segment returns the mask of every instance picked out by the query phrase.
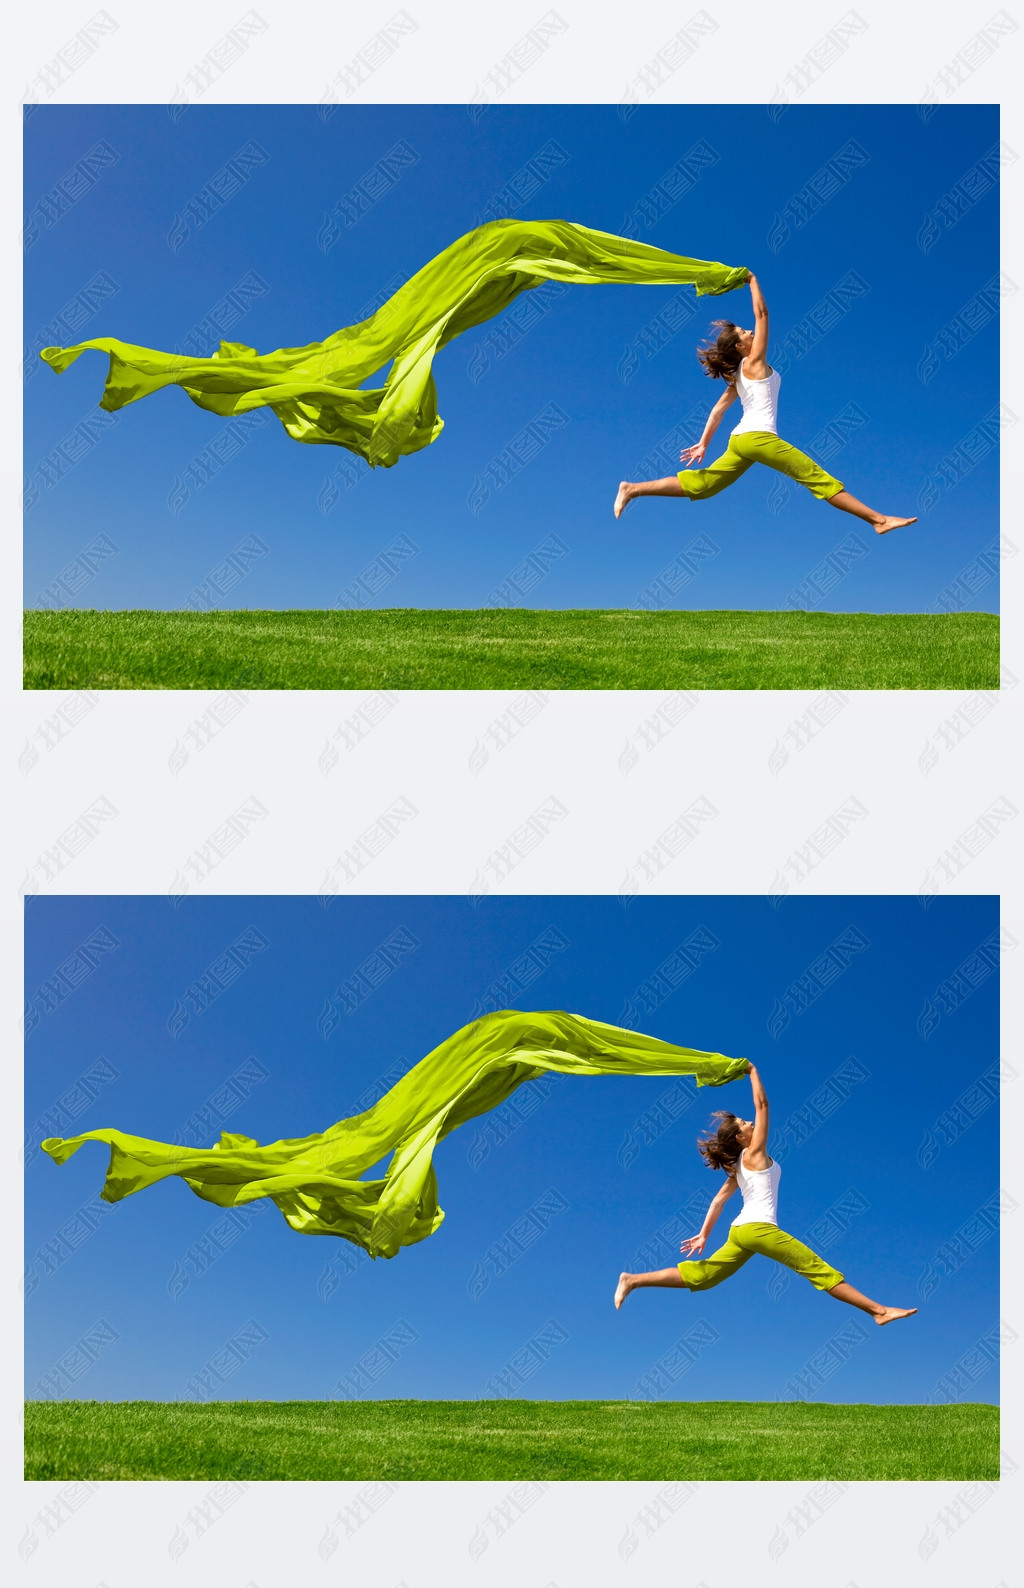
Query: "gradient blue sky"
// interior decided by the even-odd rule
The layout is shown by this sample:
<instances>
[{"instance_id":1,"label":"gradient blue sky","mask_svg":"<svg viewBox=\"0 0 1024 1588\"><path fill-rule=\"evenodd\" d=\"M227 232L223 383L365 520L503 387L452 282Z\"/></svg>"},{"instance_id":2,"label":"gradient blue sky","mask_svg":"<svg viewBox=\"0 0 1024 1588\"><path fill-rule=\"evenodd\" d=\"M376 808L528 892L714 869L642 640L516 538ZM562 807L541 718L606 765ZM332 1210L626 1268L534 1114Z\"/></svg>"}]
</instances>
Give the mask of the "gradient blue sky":
<instances>
[{"instance_id":1,"label":"gradient blue sky","mask_svg":"<svg viewBox=\"0 0 1024 1588\"><path fill-rule=\"evenodd\" d=\"M223 1386L223 1398L322 1398L401 1319L419 1336L368 1392L383 1397L471 1398L551 1318L569 1334L521 1391L534 1398L631 1398L651 1366L700 1318L719 1335L666 1393L685 1399L774 1399L840 1328L861 1321L864 1335L837 1372L806 1398L855 1402L918 1402L998 1320L997 1238L981 1239L958 1266L935 1255L998 1189L995 1104L923 1169L918 1155L934 1122L998 1057L998 977L984 979L958 1009L938 1013L933 993L998 925L996 900L851 898L785 899L776 911L765 898L617 899L552 897L487 899L475 910L465 898L303 898L148 899L35 898L27 910L28 999L101 926L118 941L79 985L39 1019L27 1038L27 1393L101 1319L118 1334L71 1388L81 1398L181 1398L191 1377L251 1318L268 1337ZM267 1073L222 1125L264 1141L316 1132L359 1107L361 1095L391 1069L408 1067L477 1012L494 984L552 927L565 943L535 979L494 997L493 1006L565 1008L615 1023L675 947L700 930L712 946L686 980L635 1023L657 1036L756 1060L770 1092L775 1136L838 1067L854 1057L867 1074L829 1118L783 1157L780 1222L798 1237L850 1190L862 1209L826 1253L869 1296L922 1308L912 1323L881 1329L793 1277L779 1296L768 1287L783 1271L760 1258L706 1295L641 1291L616 1315L610 1300L619 1271L694 1194L709 1198L721 1182L702 1166L694 1141L716 1106L748 1111L749 1083L704 1090L661 1132L636 1123L673 1082L651 1078L557 1079L501 1145L471 1124L442 1142L435 1159L446 1220L437 1234L391 1259L345 1268L348 1242L296 1235L269 1205L202 1274L188 1254L220 1216L176 1179L85 1217L94 1233L72 1247L52 1239L101 1188L107 1149L89 1144L61 1168L33 1146L42 1137L110 1125L166 1141L250 1057ZM317 1028L326 999L398 927L419 940L388 978L324 1039ZM193 982L250 926L268 941L249 969L172 1037L168 1024ZM492 1244L550 1188L569 1204L504 1274L485 1261ZM849 927L864 941L846 970L798 1014L793 985ZM109 1077L72 1122L58 1128L44 1116L102 1058ZM997 1368L976 1380L967 1398L997 1400ZM678 1238L663 1245L658 1266L678 1260ZM483 1271L491 1280L473 1300L469 1283Z\"/></svg>"},{"instance_id":2,"label":"gradient blue sky","mask_svg":"<svg viewBox=\"0 0 1024 1588\"><path fill-rule=\"evenodd\" d=\"M26 211L101 138L120 156L56 224L42 229L26 255L26 473L38 494L26 517L26 604L101 534L117 548L68 602L93 608L176 608L251 533L268 549L216 604L231 607L327 607L399 533L418 548L372 604L476 608L551 533L568 549L520 601L534 607L627 607L699 533L718 549L666 604L690 608L785 608L792 593L848 534L859 534L868 549L815 604L826 610L924 611L998 533L998 454L989 450L954 489L942 488L917 528L882 540L794 486L782 504L768 496L779 477L760 468L710 503L638 502L619 525L610 512L615 489L695 408L720 394L701 374L693 350L716 314L749 323L749 292L701 301L693 318L625 383L618 371L629 348L679 291L670 287L572 287L475 383L466 371L489 328L465 334L438 355L435 368L444 433L430 448L376 472L342 449L295 444L272 417L227 466L174 513L168 497L224 423L171 388L128 408L57 483L40 485L48 458L100 400L107 359L90 353L59 378L37 360L44 330L100 271L118 287L64 342L104 335L171 350L251 271L268 287L225 336L266 350L318 341L357 319L392 278L404 279L484 217L493 198L552 140L566 156L533 194L496 212L568 220L619 232L638 201L701 139L718 155L691 192L638 235L667 250L754 268L767 294L776 344L851 270L871 288L786 374L781 394L780 433L804 449L850 403L867 417L828 466L870 506L911 515L942 462L998 403L997 322L978 314L959 353L933 355L927 383L917 373L926 349L998 271L998 193L990 188L953 227L940 222L927 252L917 242L927 215L999 138L996 107L941 107L924 123L914 107L790 107L776 123L763 107L641 107L625 122L616 107L492 106L474 123L464 106L340 106L325 124L314 107L190 107L176 123L165 106L43 106L27 122ZM191 198L251 138L270 159L175 255L166 239ZM419 156L372 208L324 254L316 239L337 201L400 139ZM520 473L474 514L468 498L490 462L551 401L570 417ZM798 226L791 200L851 138L870 156L821 210ZM996 610L994 577L968 599L975 610ZM339 466L340 497L325 516L317 500ZM788 215L791 235L773 253L768 234ZM679 444L655 472L673 471Z\"/></svg>"}]
</instances>

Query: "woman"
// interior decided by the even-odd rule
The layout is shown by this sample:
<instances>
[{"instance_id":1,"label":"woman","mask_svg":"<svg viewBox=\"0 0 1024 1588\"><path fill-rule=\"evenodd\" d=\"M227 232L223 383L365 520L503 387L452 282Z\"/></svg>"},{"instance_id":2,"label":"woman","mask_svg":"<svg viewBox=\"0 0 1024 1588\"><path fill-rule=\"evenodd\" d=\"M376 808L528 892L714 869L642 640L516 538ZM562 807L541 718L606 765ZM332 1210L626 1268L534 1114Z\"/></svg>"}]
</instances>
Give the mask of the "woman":
<instances>
[{"instance_id":1,"label":"woman","mask_svg":"<svg viewBox=\"0 0 1024 1588\"><path fill-rule=\"evenodd\" d=\"M875 1303L845 1281L844 1276L803 1244L778 1228L776 1206L781 1167L767 1155L769 1103L755 1065L750 1067L755 1117L753 1123L724 1112L714 1115L720 1121L716 1133L698 1144L709 1167L724 1170L728 1179L712 1201L699 1234L683 1241L679 1250L692 1254L702 1253L709 1234L725 1204L739 1186L743 1201L742 1211L734 1221L725 1244L704 1261L683 1261L673 1268L641 1274L621 1273L614 1300L617 1310L631 1290L649 1285L705 1291L729 1277L757 1253L772 1258L807 1278L813 1286L872 1315L879 1326L917 1312Z\"/></svg>"},{"instance_id":2,"label":"woman","mask_svg":"<svg viewBox=\"0 0 1024 1588\"><path fill-rule=\"evenodd\" d=\"M755 275L749 276L755 322L754 330L741 329L729 321L716 321L718 339L697 351L708 377L725 380L725 391L711 411L699 442L679 453L686 466L703 461L706 449L724 414L739 396L743 417L732 432L726 452L708 468L645 482L621 482L613 509L617 519L634 497L648 495L705 499L734 482L755 462L763 463L805 486L812 494L870 523L879 535L916 522L916 518L902 518L880 514L853 497L839 481L802 452L778 437L776 418L781 375L767 363L769 314Z\"/></svg>"}]
</instances>

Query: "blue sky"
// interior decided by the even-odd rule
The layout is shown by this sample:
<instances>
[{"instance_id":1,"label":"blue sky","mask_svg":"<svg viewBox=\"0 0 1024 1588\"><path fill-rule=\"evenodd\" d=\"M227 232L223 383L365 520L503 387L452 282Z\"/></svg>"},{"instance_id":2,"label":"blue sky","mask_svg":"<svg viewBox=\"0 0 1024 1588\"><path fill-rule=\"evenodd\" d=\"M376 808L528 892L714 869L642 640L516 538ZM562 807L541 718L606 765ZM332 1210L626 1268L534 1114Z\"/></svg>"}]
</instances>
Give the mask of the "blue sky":
<instances>
[{"instance_id":1,"label":"blue sky","mask_svg":"<svg viewBox=\"0 0 1024 1588\"><path fill-rule=\"evenodd\" d=\"M405 1342L364 1393L383 1397L472 1398L552 1319L559 1342L518 1392L535 1398L635 1398L655 1365L701 1319L715 1336L660 1393L689 1400L784 1397L837 1332L858 1325L837 1371L801 1380L808 1400L918 1403L998 1321L997 1241L984 1208L998 1192L995 1102L958 1135L932 1127L998 1059L997 976L980 973L958 1007L936 992L998 927L996 900L848 898L784 900L776 911L765 898L636 899L627 910L610 898L407 898L233 898L184 900L99 897L34 899L27 912L27 1222L27 1394L83 1339L108 1339L83 1355L64 1392L87 1398L176 1398L251 1320L258 1342L219 1387L220 1398L327 1398L382 1337ZM617 1276L645 1248L657 1267L673 1262L717 1185L694 1146L714 1107L749 1110L749 1083L702 1091L658 1078L563 1078L521 1090L500 1141L494 1115L449 1136L435 1154L445 1223L430 1239L374 1264L342 1240L298 1236L269 1205L242 1225L218 1225L219 1211L172 1179L112 1207L97 1203L107 1149L90 1143L61 1168L34 1147L39 1138L113 1125L135 1134L209 1144L222 1128L266 1141L318 1131L351 1112L484 1007L566 1008L615 1023L627 1018L656 1036L757 1061L771 1098L783 1227L805 1238L833 1208L825 1254L858 1287L881 1301L922 1307L913 1322L884 1329L807 1286L761 1258L706 1295L644 1290L616 1314L610 1300ZM379 944L401 930L415 939L389 977L321 1037L323 1006ZM259 954L201 1013L188 988L253 928ZM504 1269L496 1254L506 1232L539 1203L550 1211L529 1227L544 1230ZM89 940L94 969L72 989L53 976ZM996 1367L970 1385L965 1399L997 1400ZM666 982L665 962L685 943L692 974ZM216 1125L188 1125L206 1104ZM823 962L847 966L830 981Z\"/></svg>"},{"instance_id":2,"label":"blue sky","mask_svg":"<svg viewBox=\"0 0 1024 1588\"><path fill-rule=\"evenodd\" d=\"M217 568L217 607L332 607L397 536L409 537L393 578L359 587L365 605L482 607L517 567L518 604L539 607L632 607L697 537L706 537L692 579L669 578L652 601L687 608L927 611L998 533L997 452L977 429L998 404L997 325L988 288L998 269L998 192L976 168L999 138L995 106L941 107L925 122L914 107L791 107L775 122L763 107L639 107L627 121L614 106L491 106L474 122L465 106L338 107L325 122L314 107L191 107L175 122L166 106L42 107L28 121L25 205L32 239L26 258L26 603L31 606L85 552L58 592L65 605L180 608ZM200 457L225 426L173 388L156 393L84 439L77 427L95 413L107 368L104 354L88 354L59 378L37 360L39 346L106 335L164 350L182 346L199 325L197 352L212 352L222 334L265 351L322 340L480 221L504 212L622 231L646 194L700 144L707 162L692 190L643 224L636 235L664 249L755 269L768 298L776 349L852 271L861 285L828 333L805 340L785 369L779 432L809 451L842 413L854 416L843 447L823 460L860 499L885 512L927 512L912 531L883 539L795 487L780 501L777 475L759 468L708 504L639 501L618 524L610 511L619 478L676 469L679 445L695 439L720 388L703 378L693 352L716 315L749 322L749 292L699 300L680 326L676 287L577 286L537 307L533 324L497 357L486 326L455 339L434 362L444 433L430 448L375 472L343 449L293 443L271 414L199 490ZM255 141L262 164L175 252L167 239L192 200L243 147ZM416 157L326 252L317 239L339 202L400 142ZM567 417L526 465L478 505L489 466L551 402ZM53 225L45 196L101 141L108 161L64 187L81 195ZM805 581L853 533L843 579L819 572L810 597ZM962 599L973 610L996 610L994 576ZM955 225L946 196L970 171L970 202ZM965 439L972 465L955 486L944 462ZM855 163L820 174L853 140ZM832 196L808 209L807 184ZM652 321L676 314L668 341ZM553 535L555 555L527 561Z\"/></svg>"}]
</instances>

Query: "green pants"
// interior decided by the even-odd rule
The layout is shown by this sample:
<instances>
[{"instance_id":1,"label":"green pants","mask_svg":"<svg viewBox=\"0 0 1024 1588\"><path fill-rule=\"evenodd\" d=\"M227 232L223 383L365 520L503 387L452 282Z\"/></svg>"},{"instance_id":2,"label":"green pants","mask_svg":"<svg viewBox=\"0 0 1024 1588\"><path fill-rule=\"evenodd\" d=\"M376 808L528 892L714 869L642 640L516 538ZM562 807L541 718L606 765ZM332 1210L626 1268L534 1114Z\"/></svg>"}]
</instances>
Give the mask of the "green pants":
<instances>
[{"instance_id":1,"label":"green pants","mask_svg":"<svg viewBox=\"0 0 1024 1588\"><path fill-rule=\"evenodd\" d=\"M701 1290L713 1287L732 1275L755 1254L763 1255L781 1263L807 1278L818 1290L829 1290L843 1281L844 1275L829 1265L806 1246L774 1225L764 1222L733 1225L725 1244L705 1260L679 1262L678 1267L681 1277L690 1289Z\"/></svg>"},{"instance_id":2,"label":"green pants","mask_svg":"<svg viewBox=\"0 0 1024 1588\"><path fill-rule=\"evenodd\" d=\"M755 462L765 464L806 487L816 497L827 500L844 489L843 483L828 473L808 456L774 434L766 431L749 431L731 437L726 452L707 468L680 472L677 476L684 494L694 499L703 499L714 495L734 482Z\"/></svg>"}]
</instances>

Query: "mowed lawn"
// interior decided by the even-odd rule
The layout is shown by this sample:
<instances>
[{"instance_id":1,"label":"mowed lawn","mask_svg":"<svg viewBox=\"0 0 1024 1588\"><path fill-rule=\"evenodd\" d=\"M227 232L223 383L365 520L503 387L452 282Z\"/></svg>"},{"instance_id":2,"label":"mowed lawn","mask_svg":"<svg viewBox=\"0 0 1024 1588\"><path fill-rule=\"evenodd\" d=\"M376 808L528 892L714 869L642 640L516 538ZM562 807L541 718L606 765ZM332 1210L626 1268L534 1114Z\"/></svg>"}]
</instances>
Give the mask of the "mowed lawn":
<instances>
[{"instance_id":1,"label":"mowed lawn","mask_svg":"<svg viewBox=\"0 0 1024 1588\"><path fill-rule=\"evenodd\" d=\"M25 1479L70 1480L200 1479L577 1480L991 1480L999 1477L998 1407L980 1404L946 1406L779 1403L464 1401L349 1402L27 1402Z\"/></svg>"},{"instance_id":2,"label":"mowed lawn","mask_svg":"<svg viewBox=\"0 0 1024 1588\"><path fill-rule=\"evenodd\" d=\"M453 610L384 609L361 611L26 611L24 687L31 689L823 689L997 689L999 618L991 614L835 614L822 612Z\"/></svg>"}]
</instances>

